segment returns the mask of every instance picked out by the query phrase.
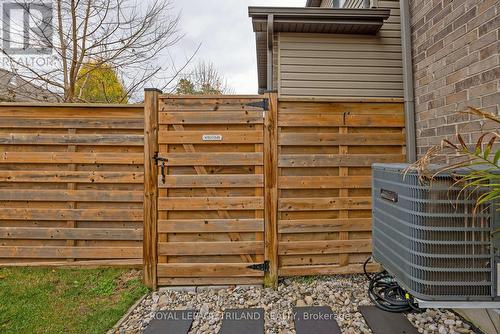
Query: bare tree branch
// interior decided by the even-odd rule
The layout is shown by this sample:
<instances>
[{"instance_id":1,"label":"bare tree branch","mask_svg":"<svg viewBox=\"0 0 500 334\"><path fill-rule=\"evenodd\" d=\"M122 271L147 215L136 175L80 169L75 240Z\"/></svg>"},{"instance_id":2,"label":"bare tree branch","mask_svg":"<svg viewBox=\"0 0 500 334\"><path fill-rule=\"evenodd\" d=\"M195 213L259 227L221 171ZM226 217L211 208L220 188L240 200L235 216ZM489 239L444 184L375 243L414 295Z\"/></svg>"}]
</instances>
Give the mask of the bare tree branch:
<instances>
[{"instance_id":1,"label":"bare tree branch","mask_svg":"<svg viewBox=\"0 0 500 334\"><path fill-rule=\"evenodd\" d=\"M199 48L178 71L173 65L170 69L161 63L169 48L177 44L183 36L179 31L179 15L174 12L172 0L155 0L149 5L137 0L55 0L54 17L48 29L33 30L37 37L35 41L30 40L30 47L40 48L50 46L56 61L54 66L33 66L22 61L22 57L9 49L0 49L8 61L10 71L18 75L28 82L45 87L51 92L60 95L62 100L68 102L77 102L81 94L77 90L77 81L81 79L82 64L91 62L97 66L105 64L115 70L122 77L128 97L137 94L145 85L154 85L166 89L185 68ZM37 6L45 5L42 0L33 0L27 4L23 1L18 2L36 25L42 26L43 20L36 15ZM11 39L17 37L13 32Z\"/></svg>"}]
</instances>

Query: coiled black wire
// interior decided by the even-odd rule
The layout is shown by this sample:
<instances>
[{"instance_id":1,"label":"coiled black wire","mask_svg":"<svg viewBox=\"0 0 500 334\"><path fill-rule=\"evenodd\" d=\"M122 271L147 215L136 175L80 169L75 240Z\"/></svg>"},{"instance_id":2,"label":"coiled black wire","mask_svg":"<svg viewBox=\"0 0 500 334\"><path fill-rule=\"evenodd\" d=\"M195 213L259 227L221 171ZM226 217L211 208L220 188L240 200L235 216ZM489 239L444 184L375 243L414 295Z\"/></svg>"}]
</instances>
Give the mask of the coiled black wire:
<instances>
[{"instance_id":1,"label":"coiled black wire","mask_svg":"<svg viewBox=\"0 0 500 334\"><path fill-rule=\"evenodd\" d=\"M371 258L370 256L365 262L363 266L365 274L369 281L368 295L371 301L380 309L385 311L397 313L408 312L423 312L424 310L419 308L412 297L401 288L392 276L385 271L372 275L368 274L366 267Z\"/></svg>"}]
</instances>

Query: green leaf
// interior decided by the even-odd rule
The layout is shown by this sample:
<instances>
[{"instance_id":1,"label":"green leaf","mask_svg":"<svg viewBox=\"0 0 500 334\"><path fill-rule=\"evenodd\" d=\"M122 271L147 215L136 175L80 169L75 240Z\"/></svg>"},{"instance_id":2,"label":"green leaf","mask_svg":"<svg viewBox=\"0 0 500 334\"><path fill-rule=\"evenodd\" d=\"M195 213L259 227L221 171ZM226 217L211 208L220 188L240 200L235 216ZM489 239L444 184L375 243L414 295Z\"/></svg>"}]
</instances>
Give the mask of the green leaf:
<instances>
[{"instance_id":1,"label":"green leaf","mask_svg":"<svg viewBox=\"0 0 500 334\"><path fill-rule=\"evenodd\" d=\"M498 166L500 159L500 149L496 151L493 161L494 164Z\"/></svg>"}]
</instances>

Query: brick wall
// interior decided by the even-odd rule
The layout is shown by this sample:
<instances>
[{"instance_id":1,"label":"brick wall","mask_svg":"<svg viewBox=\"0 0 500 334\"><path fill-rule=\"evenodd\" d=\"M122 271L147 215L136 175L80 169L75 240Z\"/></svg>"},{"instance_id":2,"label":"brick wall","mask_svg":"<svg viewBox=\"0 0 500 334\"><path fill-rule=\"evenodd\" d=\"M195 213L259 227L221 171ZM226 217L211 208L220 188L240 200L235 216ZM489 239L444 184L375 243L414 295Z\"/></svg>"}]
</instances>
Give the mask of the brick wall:
<instances>
[{"instance_id":1,"label":"brick wall","mask_svg":"<svg viewBox=\"0 0 500 334\"><path fill-rule=\"evenodd\" d=\"M499 42L500 34L500 2L496 0L410 0L416 104L417 149L420 156L430 147L440 143L442 139L453 135L459 131L470 144L477 139L481 130L490 125L462 113L469 106L477 107L487 111L499 114L500 90Z\"/></svg>"}]
</instances>

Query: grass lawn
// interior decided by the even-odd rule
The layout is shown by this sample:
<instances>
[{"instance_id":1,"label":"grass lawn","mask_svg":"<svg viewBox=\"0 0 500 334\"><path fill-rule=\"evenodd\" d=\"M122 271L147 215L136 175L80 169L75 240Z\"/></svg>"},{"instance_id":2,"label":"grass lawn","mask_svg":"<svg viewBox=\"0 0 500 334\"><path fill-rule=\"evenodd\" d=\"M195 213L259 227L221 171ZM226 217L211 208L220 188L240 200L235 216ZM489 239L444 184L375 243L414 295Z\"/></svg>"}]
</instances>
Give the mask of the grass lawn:
<instances>
[{"instance_id":1,"label":"grass lawn","mask_svg":"<svg viewBox=\"0 0 500 334\"><path fill-rule=\"evenodd\" d=\"M125 269L80 269L0 268L0 333L6 334L39 333L94 333L103 334L117 322L134 302L148 291L142 284L139 272Z\"/></svg>"}]
</instances>

